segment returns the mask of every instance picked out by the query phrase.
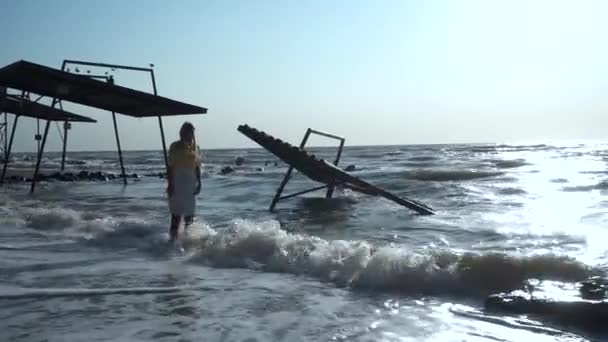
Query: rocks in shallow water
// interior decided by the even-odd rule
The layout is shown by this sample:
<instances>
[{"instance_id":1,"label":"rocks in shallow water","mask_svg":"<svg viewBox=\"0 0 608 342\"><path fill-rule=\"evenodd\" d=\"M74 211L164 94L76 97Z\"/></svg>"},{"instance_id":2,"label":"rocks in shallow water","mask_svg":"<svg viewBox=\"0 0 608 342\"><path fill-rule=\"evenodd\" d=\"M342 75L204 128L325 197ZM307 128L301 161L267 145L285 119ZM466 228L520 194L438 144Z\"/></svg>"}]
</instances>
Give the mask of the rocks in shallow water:
<instances>
[{"instance_id":1,"label":"rocks in shallow water","mask_svg":"<svg viewBox=\"0 0 608 342\"><path fill-rule=\"evenodd\" d=\"M225 166L227 167L222 168L220 172L223 176L224 175L231 173L235 171L235 169L229 166Z\"/></svg>"},{"instance_id":2,"label":"rocks in shallow water","mask_svg":"<svg viewBox=\"0 0 608 342\"><path fill-rule=\"evenodd\" d=\"M64 173L56 172L48 175L40 174L36 177L38 182L49 181L60 181L64 182L85 181L107 181L122 178L121 174L117 175L112 173L106 173L101 171L93 172L83 171L76 174L69 172ZM15 183L22 182L31 182L33 179L14 175L6 178L7 182ZM138 181L141 179L140 175L136 173L128 174L125 177ZM161 177L165 177L163 172L158 174L154 174L154 176L160 175Z\"/></svg>"}]
</instances>

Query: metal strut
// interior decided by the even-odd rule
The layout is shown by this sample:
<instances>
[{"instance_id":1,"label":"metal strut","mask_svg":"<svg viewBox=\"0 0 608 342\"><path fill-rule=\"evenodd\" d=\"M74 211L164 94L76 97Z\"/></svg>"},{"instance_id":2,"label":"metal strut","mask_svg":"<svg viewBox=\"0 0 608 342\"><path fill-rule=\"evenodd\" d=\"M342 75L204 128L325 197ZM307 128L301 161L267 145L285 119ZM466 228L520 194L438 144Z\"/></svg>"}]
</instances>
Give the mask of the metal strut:
<instances>
[{"instance_id":1,"label":"metal strut","mask_svg":"<svg viewBox=\"0 0 608 342\"><path fill-rule=\"evenodd\" d=\"M10 160L10 156L12 148L14 136L15 136L15 132L19 116L17 115L16 114L13 122L13 126L11 130L11 133L9 142L6 153L2 174L0 180L0 185L4 183L5 176L8 164Z\"/></svg>"},{"instance_id":2,"label":"metal strut","mask_svg":"<svg viewBox=\"0 0 608 342\"><path fill-rule=\"evenodd\" d=\"M326 198L332 198L336 183L333 183L292 194L281 197L281 195L287 183L290 179L294 168L291 164L280 184L272 201L269 209L272 213L277 203L281 200L322 189L327 188ZM308 128L300 144L300 149L304 149L305 146L309 138L312 133L322 136L338 140L340 141L340 143L334 164L336 166L338 165L344 145L345 139L346 138L318 130Z\"/></svg>"},{"instance_id":3,"label":"metal strut","mask_svg":"<svg viewBox=\"0 0 608 342\"><path fill-rule=\"evenodd\" d=\"M119 156L119 160L121 168L122 176L124 185L127 185L127 180L124 167L122 153L118 131L115 112L112 112L112 116L115 134L118 151Z\"/></svg>"},{"instance_id":4,"label":"metal strut","mask_svg":"<svg viewBox=\"0 0 608 342\"><path fill-rule=\"evenodd\" d=\"M42 157L47 138L50 125L50 120L47 120L45 127L44 135L42 141L38 155L37 161L32 181L31 188L30 192L33 193L34 191L37 180Z\"/></svg>"}]
</instances>

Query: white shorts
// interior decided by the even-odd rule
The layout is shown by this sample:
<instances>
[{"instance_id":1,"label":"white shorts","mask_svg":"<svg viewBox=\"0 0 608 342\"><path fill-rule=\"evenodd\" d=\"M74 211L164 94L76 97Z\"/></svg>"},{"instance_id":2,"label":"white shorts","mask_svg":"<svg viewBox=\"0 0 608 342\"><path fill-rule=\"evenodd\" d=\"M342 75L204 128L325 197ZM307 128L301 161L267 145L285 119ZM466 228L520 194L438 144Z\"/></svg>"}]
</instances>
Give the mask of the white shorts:
<instances>
[{"instance_id":1,"label":"white shorts","mask_svg":"<svg viewBox=\"0 0 608 342\"><path fill-rule=\"evenodd\" d=\"M196 197L195 193L197 181L194 169L187 169L181 168L172 170L173 182L173 194L169 199L169 207L172 214L180 216L193 216L195 212L196 202Z\"/></svg>"}]
</instances>

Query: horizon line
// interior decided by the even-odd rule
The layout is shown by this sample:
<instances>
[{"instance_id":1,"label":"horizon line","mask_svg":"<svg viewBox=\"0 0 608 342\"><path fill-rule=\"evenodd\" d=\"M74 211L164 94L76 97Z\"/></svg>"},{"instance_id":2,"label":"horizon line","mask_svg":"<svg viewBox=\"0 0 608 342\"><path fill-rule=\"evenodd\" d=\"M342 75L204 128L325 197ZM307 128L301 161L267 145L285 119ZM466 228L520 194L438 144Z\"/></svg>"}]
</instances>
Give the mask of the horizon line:
<instances>
[{"instance_id":1,"label":"horizon line","mask_svg":"<svg viewBox=\"0 0 608 342\"><path fill-rule=\"evenodd\" d=\"M418 143L396 144L362 144L344 145L344 148L386 147L417 146L466 145L509 145L513 146L535 144L547 144L551 142L556 142L560 141L564 142L568 141L572 142L595 141L595 142L608 141L608 139L590 139L572 138L570 139L561 139L529 140L493 142L471 142L449 143ZM265 148L258 146L254 146L252 147L227 147L205 148L199 149L202 151L240 150L253 150L260 149L265 150ZM67 149L66 153L80 153L103 152L117 152L117 149L86 150L71 150ZM122 152L162 152L162 149L122 149ZM314 149L323 148L336 148L339 146L325 145L311 145L305 147ZM11 154L16 153L30 153L37 154L37 151L11 151ZM44 153L61 153L61 150L45 150Z\"/></svg>"}]
</instances>

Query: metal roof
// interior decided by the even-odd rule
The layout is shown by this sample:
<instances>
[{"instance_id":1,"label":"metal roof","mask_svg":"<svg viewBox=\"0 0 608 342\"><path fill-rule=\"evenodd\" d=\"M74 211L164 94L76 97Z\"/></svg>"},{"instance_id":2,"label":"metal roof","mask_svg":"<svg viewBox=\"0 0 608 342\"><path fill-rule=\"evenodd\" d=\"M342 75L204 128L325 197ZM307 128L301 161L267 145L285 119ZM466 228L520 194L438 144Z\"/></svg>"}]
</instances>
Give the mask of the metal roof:
<instances>
[{"instance_id":1,"label":"metal roof","mask_svg":"<svg viewBox=\"0 0 608 342\"><path fill-rule=\"evenodd\" d=\"M0 69L0 85L93 107L136 117L146 117L193 114L203 114L207 112L206 108L185 103L133 89L93 79L86 76L73 74L41 65L22 60L8 65Z\"/></svg>"},{"instance_id":2,"label":"metal roof","mask_svg":"<svg viewBox=\"0 0 608 342\"><path fill-rule=\"evenodd\" d=\"M45 105L9 95L3 98L0 98L0 112L8 112L16 115L42 119L52 121L92 122L93 123L98 121L88 117L79 115L56 108Z\"/></svg>"}]
</instances>

